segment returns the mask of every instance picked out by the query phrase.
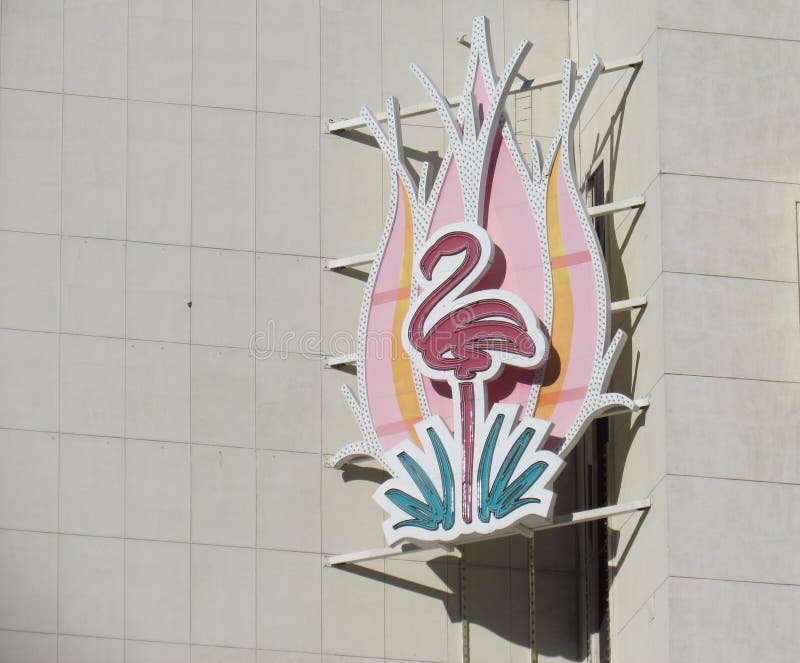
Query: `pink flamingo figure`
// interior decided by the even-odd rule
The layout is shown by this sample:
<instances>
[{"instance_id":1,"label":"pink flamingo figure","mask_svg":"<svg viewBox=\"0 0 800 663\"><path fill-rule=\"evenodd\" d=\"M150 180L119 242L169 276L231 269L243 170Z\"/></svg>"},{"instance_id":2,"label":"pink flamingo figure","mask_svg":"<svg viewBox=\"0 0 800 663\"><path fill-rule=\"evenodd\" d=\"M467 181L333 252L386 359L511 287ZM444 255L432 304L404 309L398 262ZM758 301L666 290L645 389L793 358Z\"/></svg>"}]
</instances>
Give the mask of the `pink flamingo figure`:
<instances>
[{"instance_id":1,"label":"pink flamingo figure","mask_svg":"<svg viewBox=\"0 0 800 663\"><path fill-rule=\"evenodd\" d=\"M462 515L465 523L472 522L472 481L476 415L476 383L480 382L478 396L482 407L484 398L482 383L495 375L503 364L531 367L539 366L545 359L546 343L536 318L526 303L511 293L495 289L466 293L485 272L490 262L493 246L487 232L476 224L458 223L446 227L429 239L417 266L419 282L434 283L429 291L410 311L406 323L409 348L422 362L422 369L429 377L446 379L459 390L456 417L460 417L463 448ZM456 267L442 277L435 279L435 269L443 259L464 255Z\"/></svg>"}]
</instances>

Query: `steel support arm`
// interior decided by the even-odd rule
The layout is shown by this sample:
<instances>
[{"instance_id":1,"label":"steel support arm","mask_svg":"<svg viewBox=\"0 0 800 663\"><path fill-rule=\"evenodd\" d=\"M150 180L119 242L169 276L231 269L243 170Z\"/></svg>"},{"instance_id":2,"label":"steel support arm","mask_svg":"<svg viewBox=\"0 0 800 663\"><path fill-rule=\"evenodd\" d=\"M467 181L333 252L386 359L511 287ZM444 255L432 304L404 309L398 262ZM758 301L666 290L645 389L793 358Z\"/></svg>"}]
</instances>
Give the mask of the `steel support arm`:
<instances>
[{"instance_id":1,"label":"steel support arm","mask_svg":"<svg viewBox=\"0 0 800 663\"><path fill-rule=\"evenodd\" d=\"M511 531L504 532L497 537L477 535L475 539L503 538L521 533L528 536L540 531L595 521L648 509L651 505L651 499L645 499L626 503L607 506L555 517L552 523L535 528L516 528ZM433 543L429 545L398 546L364 550L350 553L328 556L325 560L326 566L336 566L392 557L428 550L442 549L451 553L455 548L446 544Z\"/></svg>"}]
</instances>

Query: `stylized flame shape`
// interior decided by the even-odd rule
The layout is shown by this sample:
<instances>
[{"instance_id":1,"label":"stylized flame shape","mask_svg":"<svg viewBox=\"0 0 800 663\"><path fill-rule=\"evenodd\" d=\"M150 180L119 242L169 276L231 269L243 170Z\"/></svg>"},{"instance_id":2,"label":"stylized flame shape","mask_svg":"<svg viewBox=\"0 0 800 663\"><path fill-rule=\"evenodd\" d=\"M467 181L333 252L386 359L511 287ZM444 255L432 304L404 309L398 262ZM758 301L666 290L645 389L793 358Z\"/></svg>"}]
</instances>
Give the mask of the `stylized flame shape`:
<instances>
[{"instance_id":1,"label":"stylized flame shape","mask_svg":"<svg viewBox=\"0 0 800 663\"><path fill-rule=\"evenodd\" d=\"M451 141L433 191L439 196L428 227L428 238L448 225L464 220L479 225L488 230L493 239L495 258L478 288L497 288L518 296L536 311L540 311L544 299L539 238L524 186L511 157L511 149L519 151L511 139L509 147L498 128L506 125L502 112L503 101L530 45L525 39L518 46L501 76L497 76L491 56L491 45L486 18L480 17L473 21L472 45L462 97L466 101L460 105L457 117L453 116L448 104L433 82L417 67L412 64L412 69L433 99ZM489 383L490 402L526 405L535 373L529 369L512 369ZM431 413L441 415L452 427L454 407L451 391L446 385L422 378Z\"/></svg>"},{"instance_id":2,"label":"stylized flame shape","mask_svg":"<svg viewBox=\"0 0 800 663\"><path fill-rule=\"evenodd\" d=\"M566 61L563 74L560 124L544 164L540 161L538 149L534 149L534 172L528 187L536 204L545 211L548 252L552 282L552 309L549 327L551 342L550 359L540 379L541 389L532 391L527 411L534 416L552 421L555 426L545 447L564 456L570 451L593 418L615 408L636 409L633 401L624 395L605 393L613 368L626 337L620 329L609 345L610 313L609 288L605 264L596 234L576 185L576 176L572 159L572 134L575 121L591 88L602 69L602 62L596 55L579 79L574 62Z\"/></svg>"},{"instance_id":3,"label":"stylized flame shape","mask_svg":"<svg viewBox=\"0 0 800 663\"><path fill-rule=\"evenodd\" d=\"M603 64L596 56L579 78L571 60L565 63L559 128L544 161L534 140L532 171L527 168L502 109L512 80L531 45L521 41L500 77L493 68L486 18L475 18L462 100L455 116L448 102L420 68L411 67L433 100L450 142L428 196L425 164L416 183L404 160L397 99L388 99L386 132L365 107L361 115L380 145L392 174L392 200L386 226L367 285L359 325L357 354L358 396L345 389L345 395L359 423L364 440L343 448L332 460L336 466L357 455L375 456L393 475L408 473L411 461L404 465L388 451L411 440L419 449L401 452L438 472L430 450L431 430L450 455L453 440L467 443L464 376L477 375L489 359L493 368L478 381L472 427L489 436L491 413L508 418L501 446L510 453L527 439L524 435L512 445L510 427L518 414L529 430L536 430L543 447L565 456L594 417L613 408L636 409L629 397L605 392L625 335L619 330L609 344L610 305L605 267L599 244L576 185L571 142L575 120ZM431 309L414 326L413 319L431 293L434 260L427 273L417 264L445 232L464 226L463 251L468 251L466 236L487 236L494 258L489 267L460 294L476 304L495 292L515 305L468 323L444 315L430 317ZM505 465L490 465L493 483L481 508L505 513L507 504L522 505L521 486ZM545 334L537 350L550 350L545 362L510 361L511 356L524 357L522 332L541 331ZM425 336L429 322L456 336L444 348L416 347L409 333ZM430 498L425 508L396 492L397 501L376 498L388 509L401 503L422 513L444 515L444 497ZM441 372L426 370L418 355L431 350ZM480 480L469 464L461 468L461 480L471 486ZM505 317L503 334L474 322L492 318L495 326ZM466 492L461 498L464 522L471 522ZM556 464L549 460L548 481L555 477ZM520 312L531 311L532 325ZM537 458L538 446L526 452ZM504 361L493 360L505 350Z\"/></svg>"},{"instance_id":4,"label":"stylized flame shape","mask_svg":"<svg viewBox=\"0 0 800 663\"><path fill-rule=\"evenodd\" d=\"M421 447L415 425L430 415L419 374L411 362L401 340L403 323L416 292L412 277L414 250L421 234L421 222L433 207L432 201L424 201L427 168L423 165L418 188L410 174L405 161L400 133L398 101L391 97L387 102L388 130L385 134L367 108L362 108L362 116L374 135L387 159L393 175L390 211L365 290L357 336L357 353L358 398L344 385L343 393L357 420L363 436L363 441L348 445L335 456L334 462L339 464L354 456L368 455L377 459L389 469L382 452L409 438Z\"/></svg>"}]
</instances>

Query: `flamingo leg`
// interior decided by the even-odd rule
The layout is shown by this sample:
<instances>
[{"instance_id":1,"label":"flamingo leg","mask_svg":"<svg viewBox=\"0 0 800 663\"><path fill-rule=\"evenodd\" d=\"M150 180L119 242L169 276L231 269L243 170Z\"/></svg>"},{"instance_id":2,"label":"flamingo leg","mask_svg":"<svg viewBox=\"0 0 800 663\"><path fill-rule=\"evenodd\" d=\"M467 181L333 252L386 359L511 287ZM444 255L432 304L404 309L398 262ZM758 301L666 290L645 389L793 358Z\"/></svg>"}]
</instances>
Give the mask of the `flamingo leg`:
<instances>
[{"instance_id":1,"label":"flamingo leg","mask_svg":"<svg viewBox=\"0 0 800 663\"><path fill-rule=\"evenodd\" d=\"M470 382L459 382L460 402L462 429L463 453L462 464L463 468L462 481L462 516L464 523L472 523L472 483L474 448L475 430L475 401L474 384Z\"/></svg>"}]
</instances>

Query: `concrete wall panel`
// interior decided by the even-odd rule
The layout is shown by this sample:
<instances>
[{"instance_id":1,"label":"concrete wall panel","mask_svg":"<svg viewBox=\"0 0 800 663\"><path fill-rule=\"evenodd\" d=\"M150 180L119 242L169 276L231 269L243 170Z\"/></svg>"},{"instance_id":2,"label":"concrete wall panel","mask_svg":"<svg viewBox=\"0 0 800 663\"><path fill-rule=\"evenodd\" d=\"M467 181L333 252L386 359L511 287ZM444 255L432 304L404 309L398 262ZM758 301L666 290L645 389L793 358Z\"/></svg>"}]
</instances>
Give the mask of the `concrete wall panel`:
<instances>
[{"instance_id":1,"label":"concrete wall panel","mask_svg":"<svg viewBox=\"0 0 800 663\"><path fill-rule=\"evenodd\" d=\"M789 0L781 0L770 2L769 11L761 11L759 7L745 0L725 0L712 5L682 0L670 0L658 4L658 24L662 27L687 31L698 31L790 40L800 39L800 23L794 4Z\"/></svg>"},{"instance_id":2,"label":"concrete wall panel","mask_svg":"<svg viewBox=\"0 0 800 663\"><path fill-rule=\"evenodd\" d=\"M793 608L799 598L797 586L695 579L673 578L670 582L670 606L669 610L671 661L699 661L719 659L737 663L754 660L768 660L777 663L792 661L796 658L794 649L799 625L797 613Z\"/></svg>"},{"instance_id":3,"label":"concrete wall panel","mask_svg":"<svg viewBox=\"0 0 800 663\"><path fill-rule=\"evenodd\" d=\"M0 222L3 228L35 232L58 233L61 221L61 195L62 95L4 90L0 91L0 140L4 146L0 154Z\"/></svg>"},{"instance_id":4,"label":"concrete wall panel","mask_svg":"<svg viewBox=\"0 0 800 663\"><path fill-rule=\"evenodd\" d=\"M129 102L128 108L127 201L126 226L128 240L190 245L192 190L191 171L192 127L191 108L183 106L165 104Z\"/></svg>"},{"instance_id":5,"label":"concrete wall panel","mask_svg":"<svg viewBox=\"0 0 800 663\"><path fill-rule=\"evenodd\" d=\"M780 75L776 72L792 72L800 50L798 42L665 30L659 33L659 66L661 73L658 95L661 126L662 169L672 173L796 183L799 176L796 160L800 140L785 121L795 113L800 96L800 83L794 75Z\"/></svg>"},{"instance_id":6,"label":"concrete wall panel","mask_svg":"<svg viewBox=\"0 0 800 663\"><path fill-rule=\"evenodd\" d=\"M800 483L800 450L794 442L800 429L800 412L797 405L800 400L800 388L797 384L744 379L728 379L688 376L670 375L665 378L669 414L666 434L669 440L668 465L671 474L796 484Z\"/></svg>"},{"instance_id":7,"label":"concrete wall panel","mask_svg":"<svg viewBox=\"0 0 800 663\"><path fill-rule=\"evenodd\" d=\"M222 5L211 0L198 0L193 6L193 75L192 102L197 105L230 108L254 109L256 104L256 57L257 41L256 0L233 0Z\"/></svg>"},{"instance_id":8,"label":"concrete wall panel","mask_svg":"<svg viewBox=\"0 0 800 663\"><path fill-rule=\"evenodd\" d=\"M667 371L673 373L797 382L800 378L800 336L798 332L798 308L797 283L791 283L712 277L700 275L664 274L664 293L665 359Z\"/></svg>"},{"instance_id":9,"label":"concrete wall panel","mask_svg":"<svg viewBox=\"0 0 800 663\"><path fill-rule=\"evenodd\" d=\"M129 5L128 94L132 98L186 104L191 103L192 80L192 0L133 0Z\"/></svg>"},{"instance_id":10,"label":"concrete wall panel","mask_svg":"<svg viewBox=\"0 0 800 663\"><path fill-rule=\"evenodd\" d=\"M63 56L63 3L50 3L46 0L7 0L3 5L2 35L0 39L0 83L5 87L55 92L62 92Z\"/></svg>"},{"instance_id":11,"label":"concrete wall panel","mask_svg":"<svg viewBox=\"0 0 800 663\"><path fill-rule=\"evenodd\" d=\"M257 6L258 20L258 60L257 64L258 110L273 112L320 116L320 8L318 0L258 0Z\"/></svg>"},{"instance_id":12,"label":"concrete wall panel","mask_svg":"<svg viewBox=\"0 0 800 663\"><path fill-rule=\"evenodd\" d=\"M124 98L127 91L127 55L128 9L126 0L64 0L64 33L63 37L64 59L63 70L64 92L77 94Z\"/></svg>"},{"instance_id":13,"label":"concrete wall panel","mask_svg":"<svg viewBox=\"0 0 800 663\"><path fill-rule=\"evenodd\" d=\"M787 184L731 179L666 175L662 179L663 242L664 268L668 271L780 281L796 282L798 273L796 203L800 198L800 187Z\"/></svg>"}]
</instances>

